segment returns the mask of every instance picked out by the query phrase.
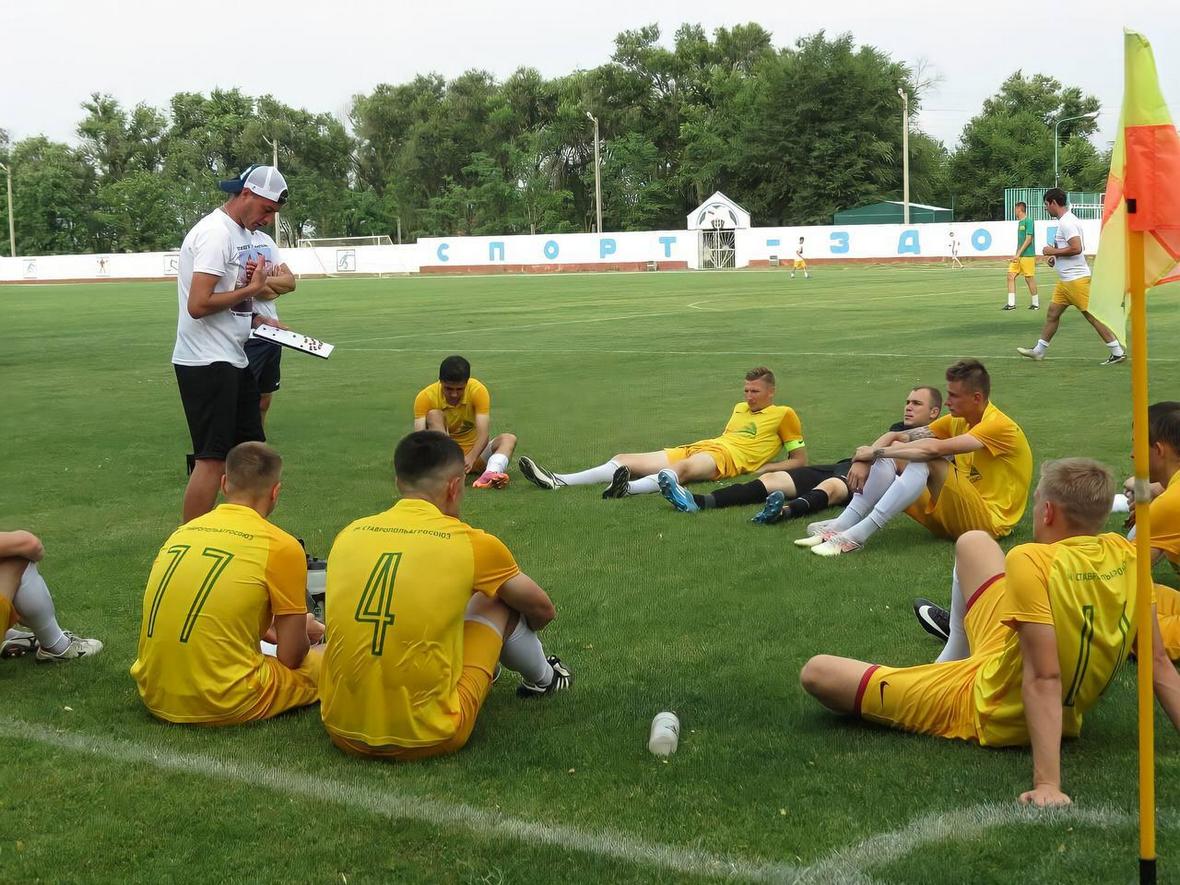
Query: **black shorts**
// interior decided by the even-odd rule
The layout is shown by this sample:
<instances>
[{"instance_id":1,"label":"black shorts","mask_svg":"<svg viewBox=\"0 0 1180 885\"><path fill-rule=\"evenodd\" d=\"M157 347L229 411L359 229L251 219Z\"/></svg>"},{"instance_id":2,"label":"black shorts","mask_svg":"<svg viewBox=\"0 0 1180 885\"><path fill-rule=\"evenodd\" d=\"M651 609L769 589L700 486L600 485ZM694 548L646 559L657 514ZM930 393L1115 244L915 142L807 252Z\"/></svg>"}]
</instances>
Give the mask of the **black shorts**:
<instances>
[{"instance_id":1,"label":"black shorts","mask_svg":"<svg viewBox=\"0 0 1180 885\"><path fill-rule=\"evenodd\" d=\"M853 462L849 458L833 464L821 465L812 465L791 469L787 472L794 482L797 495L813 490L824 480L832 478L846 479Z\"/></svg>"},{"instance_id":2,"label":"black shorts","mask_svg":"<svg viewBox=\"0 0 1180 885\"><path fill-rule=\"evenodd\" d=\"M238 368L226 362L216 362L206 366L174 365L175 371L192 442L194 459L223 460L233 446L246 441L265 441L260 415L258 386L249 368Z\"/></svg>"},{"instance_id":3,"label":"black shorts","mask_svg":"<svg viewBox=\"0 0 1180 885\"><path fill-rule=\"evenodd\" d=\"M265 339L251 338L245 343L245 352L249 362L249 368L255 378L260 394L269 394L279 390L281 378L280 366L283 347Z\"/></svg>"}]
</instances>

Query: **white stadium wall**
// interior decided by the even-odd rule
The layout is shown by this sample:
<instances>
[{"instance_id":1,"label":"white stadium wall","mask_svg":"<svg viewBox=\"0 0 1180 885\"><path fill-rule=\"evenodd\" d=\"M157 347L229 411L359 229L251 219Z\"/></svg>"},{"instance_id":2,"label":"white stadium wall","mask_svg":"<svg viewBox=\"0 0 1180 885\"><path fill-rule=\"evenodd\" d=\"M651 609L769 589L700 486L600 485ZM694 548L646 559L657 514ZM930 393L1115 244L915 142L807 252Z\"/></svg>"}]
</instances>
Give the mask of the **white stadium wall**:
<instances>
[{"instance_id":1,"label":"white stadium wall","mask_svg":"<svg viewBox=\"0 0 1180 885\"><path fill-rule=\"evenodd\" d=\"M337 276L417 273L469 273L673 269L696 269L699 252L697 230L590 234L565 234L526 236L424 238L413 244L386 246L335 246L284 250L283 258L298 276ZM775 256L782 264L792 260L800 236L805 237L804 256L808 261L833 262L932 261L950 256L953 232L960 258L1010 258L1016 246L1016 222L958 222L951 224L829 226L737 229L736 233L736 266L767 266ZM176 276L176 251L159 253L70 255L0 258L0 283L168 279ZM1097 246L1100 223L1096 220L1082 220L1086 253L1092 255ZM1050 221L1037 221L1037 252L1050 238L1055 225Z\"/></svg>"}]
</instances>

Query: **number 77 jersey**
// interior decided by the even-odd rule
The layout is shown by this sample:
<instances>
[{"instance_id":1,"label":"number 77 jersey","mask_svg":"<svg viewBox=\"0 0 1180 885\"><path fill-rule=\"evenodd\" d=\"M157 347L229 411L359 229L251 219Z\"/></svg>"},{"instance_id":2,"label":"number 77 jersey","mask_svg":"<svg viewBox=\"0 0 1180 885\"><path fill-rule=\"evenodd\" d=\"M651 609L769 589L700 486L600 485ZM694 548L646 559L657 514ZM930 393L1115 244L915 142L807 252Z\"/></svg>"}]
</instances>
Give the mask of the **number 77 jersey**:
<instances>
[{"instance_id":1,"label":"number 77 jersey","mask_svg":"<svg viewBox=\"0 0 1180 885\"><path fill-rule=\"evenodd\" d=\"M170 536L157 555L145 590L137 659L130 670L146 706L155 716L172 722L209 723L227 721L256 705L269 686L271 671L264 663L258 642L274 616L306 613L306 557L297 540L248 507L225 503L213 511L183 525Z\"/></svg>"},{"instance_id":2,"label":"number 77 jersey","mask_svg":"<svg viewBox=\"0 0 1180 885\"><path fill-rule=\"evenodd\" d=\"M463 625L465 613L474 591L494 597L503 583L520 572L507 546L493 536L446 515L425 500L403 499L389 510L355 521L339 533L329 554L325 603L328 641L320 680L321 716L329 733L374 747L393 746L409 748L433 745L452 738L460 721L459 678L463 669Z\"/></svg>"}]
</instances>

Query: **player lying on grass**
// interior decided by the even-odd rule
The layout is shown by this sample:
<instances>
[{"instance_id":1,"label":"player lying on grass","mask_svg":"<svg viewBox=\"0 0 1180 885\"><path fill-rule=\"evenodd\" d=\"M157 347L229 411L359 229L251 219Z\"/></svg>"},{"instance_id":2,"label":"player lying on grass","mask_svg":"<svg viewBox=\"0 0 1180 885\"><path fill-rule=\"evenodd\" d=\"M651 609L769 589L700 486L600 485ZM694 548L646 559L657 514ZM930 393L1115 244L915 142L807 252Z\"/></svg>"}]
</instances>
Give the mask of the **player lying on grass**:
<instances>
[{"instance_id":1,"label":"player lying on grass","mask_svg":"<svg viewBox=\"0 0 1180 885\"><path fill-rule=\"evenodd\" d=\"M1025 512L1032 471L1032 454L1022 429L990 401L990 378L984 365L970 358L953 364L946 370L948 412L925 428L886 434L870 446L859 447L852 460L870 465L868 473L850 473L848 483L854 494L846 510L837 519L809 524L807 537L794 542L821 556L834 556L861 549L871 535L903 511L938 536L954 539L970 530L982 530L996 539L1009 534Z\"/></svg>"},{"instance_id":2,"label":"player lying on grass","mask_svg":"<svg viewBox=\"0 0 1180 885\"><path fill-rule=\"evenodd\" d=\"M96 639L80 637L61 629L57 621L55 607L47 585L37 566L45 554L43 543L29 531L0 532L0 624L6 632L0 645L0 657L17 657L34 652L37 661L46 662L65 661L99 653L103 648L103 643ZM17 622L29 628L31 632L14 629Z\"/></svg>"},{"instance_id":3,"label":"player lying on grass","mask_svg":"<svg viewBox=\"0 0 1180 885\"><path fill-rule=\"evenodd\" d=\"M762 470L784 470L807 465L807 456L799 418L790 406L774 405L775 377L769 368L757 367L745 375L744 401L735 406L721 436L655 452L618 454L602 465L575 473L561 474L544 469L527 457L520 457L519 464L522 474L540 488L550 490L567 486L609 483L601 497L616 498L659 491L659 483L656 474L668 467L679 483L730 478ZM787 460L768 464L781 451L786 451Z\"/></svg>"},{"instance_id":4,"label":"player lying on grass","mask_svg":"<svg viewBox=\"0 0 1180 885\"><path fill-rule=\"evenodd\" d=\"M537 633L557 616L549 596L519 568L506 546L496 537L459 521L465 470L463 453L456 443L439 432L421 431L406 436L395 449L394 464L400 499L387 511L354 521L337 536L328 559L326 618L331 625L321 681L321 716L332 741L343 750L360 755L410 760L456 752L467 743L493 681L498 662L523 676L516 693L524 698L542 696L568 688L573 677L557 656L546 657Z\"/></svg>"},{"instance_id":5,"label":"player lying on grass","mask_svg":"<svg viewBox=\"0 0 1180 885\"><path fill-rule=\"evenodd\" d=\"M829 655L811 657L801 672L802 687L830 709L899 729L994 746L1032 745L1033 788L1021 795L1021 802L1060 806L1071 801L1061 788L1060 751L1062 736L1078 736L1084 715L1106 688L1131 648L1136 591L1134 545L1116 533L1098 534L1109 515L1114 485L1109 469L1093 460L1075 458L1046 462L1034 498L1033 543L1016 546L1006 555L985 532L970 532L958 538L952 576L950 637L936 663L897 669ZM1173 724L1180 729L1180 676L1161 649L1152 657L1156 695Z\"/></svg>"},{"instance_id":6,"label":"player lying on grass","mask_svg":"<svg viewBox=\"0 0 1180 885\"><path fill-rule=\"evenodd\" d=\"M504 488L509 482L507 467L518 438L513 433L501 433L489 441L491 400L488 388L477 379L472 378L470 364L463 356L452 355L442 361L439 372L439 381L421 390L414 400L414 430L435 430L448 435L458 443L463 451L465 472L480 474L473 484L475 488Z\"/></svg>"},{"instance_id":7,"label":"player lying on grass","mask_svg":"<svg viewBox=\"0 0 1180 885\"><path fill-rule=\"evenodd\" d=\"M170 722L228 726L263 719L316 702L322 653L309 647L323 637L324 628L309 615L306 606L307 559L299 541L267 520L276 505L281 489L282 458L263 442L244 442L229 451L221 487L226 503L178 528L163 545L156 558L144 594L138 656L130 671L146 708L158 718ZM276 658L261 653L260 638L277 644Z\"/></svg>"},{"instance_id":8,"label":"player lying on grass","mask_svg":"<svg viewBox=\"0 0 1180 885\"><path fill-rule=\"evenodd\" d=\"M847 477L851 471L862 472L861 483L869 468L867 464L854 464L850 458L832 464L810 465L783 471L763 467L759 479L726 486L704 495L691 493L680 484L671 469L661 470L657 476L661 492L677 511L689 513L702 510L763 503L763 509L752 521L766 524L818 512L828 507L843 504L850 495ZM919 387L910 391L905 402L902 420L889 427L889 433L897 433L925 426L938 417L941 410L942 394L937 388Z\"/></svg>"}]
</instances>

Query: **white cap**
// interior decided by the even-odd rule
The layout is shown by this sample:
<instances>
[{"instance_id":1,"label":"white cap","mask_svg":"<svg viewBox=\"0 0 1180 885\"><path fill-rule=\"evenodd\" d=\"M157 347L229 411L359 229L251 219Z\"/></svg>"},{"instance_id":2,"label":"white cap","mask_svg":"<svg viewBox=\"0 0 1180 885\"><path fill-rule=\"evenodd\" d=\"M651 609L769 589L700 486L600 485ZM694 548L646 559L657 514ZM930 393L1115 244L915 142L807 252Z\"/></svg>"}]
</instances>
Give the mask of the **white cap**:
<instances>
[{"instance_id":1,"label":"white cap","mask_svg":"<svg viewBox=\"0 0 1180 885\"><path fill-rule=\"evenodd\" d=\"M220 189L229 193L240 193L244 188L267 200L281 204L287 202L288 188L284 177L275 166L253 165L244 170L239 177L219 182Z\"/></svg>"}]
</instances>

